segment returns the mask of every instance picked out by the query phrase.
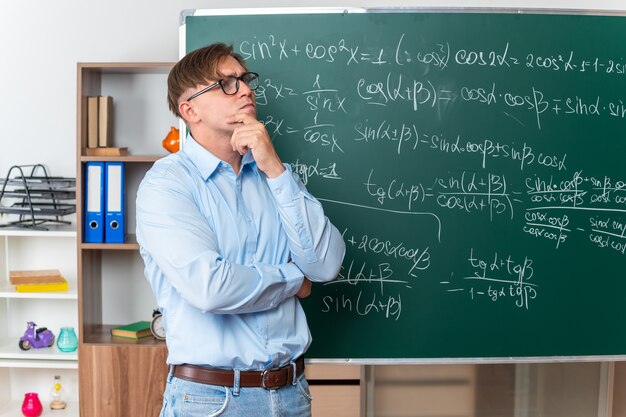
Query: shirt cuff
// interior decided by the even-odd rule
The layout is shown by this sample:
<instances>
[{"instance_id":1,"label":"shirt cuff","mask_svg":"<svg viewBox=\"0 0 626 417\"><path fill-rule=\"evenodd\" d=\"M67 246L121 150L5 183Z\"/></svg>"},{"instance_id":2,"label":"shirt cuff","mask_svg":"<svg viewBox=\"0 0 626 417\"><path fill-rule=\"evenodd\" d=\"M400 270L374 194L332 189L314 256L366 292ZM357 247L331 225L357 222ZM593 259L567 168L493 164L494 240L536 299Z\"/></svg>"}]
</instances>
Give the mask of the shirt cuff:
<instances>
[{"instance_id":1,"label":"shirt cuff","mask_svg":"<svg viewBox=\"0 0 626 417\"><path fill-rule=\"evenodd\" d=\"M277 177L272 179L268 178L267 182L277 202L281 205L291 203L296 197L300 191L299 187L293 177L291 169L289 165L285 165L286 169L282 174Z\"/></svg>"},{"instance_id":2,"label":"shirt cuff","mask_svg":"<svg viewBox=\"0 0 626 417\"><path fill-rule=\"evenodd\" d=\"M281 265L281 271L286 282L286 285L284 293L286 297L292 296L296 294L302 285L304 279L304 275L302 271L292 262L285 264Z\"/></svg>"}]
</instances>

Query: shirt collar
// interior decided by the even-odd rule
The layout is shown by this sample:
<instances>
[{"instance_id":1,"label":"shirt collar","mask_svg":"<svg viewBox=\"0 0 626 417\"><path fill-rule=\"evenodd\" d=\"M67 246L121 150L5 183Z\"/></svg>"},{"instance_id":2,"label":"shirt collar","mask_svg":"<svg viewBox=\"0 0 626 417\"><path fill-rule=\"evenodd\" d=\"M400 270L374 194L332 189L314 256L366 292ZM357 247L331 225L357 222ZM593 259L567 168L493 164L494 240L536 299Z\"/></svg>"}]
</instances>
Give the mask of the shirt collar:
<instances>
[{"instance_id":1,"label":"shirt collar","mask_svg":"<svg viewBox=\"0 0 626 417\"><path fill-rule=\"evenodd\" d=\"M182 150L189 158L201 174L203 179L206 181L215 171L221 164L228 165L212 153L197 143L190 133L188 133L187 138L183 146ZM251 152L247 152L242 159L242 172L246 165L250 165L251 168L255 167L256 163Z\"/></svg>"}]
</instances>

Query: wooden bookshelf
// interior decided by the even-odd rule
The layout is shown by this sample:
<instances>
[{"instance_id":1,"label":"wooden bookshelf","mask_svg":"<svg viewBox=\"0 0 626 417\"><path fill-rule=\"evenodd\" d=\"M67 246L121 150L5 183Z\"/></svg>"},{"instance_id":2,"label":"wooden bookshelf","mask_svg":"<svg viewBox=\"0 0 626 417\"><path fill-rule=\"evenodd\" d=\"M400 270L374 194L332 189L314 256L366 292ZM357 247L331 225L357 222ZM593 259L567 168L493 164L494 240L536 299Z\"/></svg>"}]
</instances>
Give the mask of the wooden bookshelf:
<instances>
[{"instance_id":1,"label":"wooden bookshelf","mask_svg":"<svg viewBox=\"0 0 626 417\"><path fill-rule=\"evenodd\" d=\"M94 417L154 416L159 414L167 371L166 362L167 350L164 342L151 337L135 340L111 337L111 328L121 323L151 319L152 307L138 313L128 309L129 305L154 301L150 290L135 293L140 285L149 287L143 276L142 263L134 229L134 199L140 180L153 163L169 153L161 147L162 140L177 121L169 112L163 99L166 95L166 77L173 63L78 63L77 68L77 136L76 151L77 185L77 237L79 336L79 353L80 415ZM83 243L83 217L85 164L92 161L116 161L125 163L126 215L126 239L123 244ZM113 97L113 129L110 146L128 148L128 156L88 156L86 151L87 143L87 97L105 95ZM116 294L126 297L122 302ZM123 277L112 282L118 275ZM141 319L132 315L141 314Z\"/></svg>"}]
</instances>

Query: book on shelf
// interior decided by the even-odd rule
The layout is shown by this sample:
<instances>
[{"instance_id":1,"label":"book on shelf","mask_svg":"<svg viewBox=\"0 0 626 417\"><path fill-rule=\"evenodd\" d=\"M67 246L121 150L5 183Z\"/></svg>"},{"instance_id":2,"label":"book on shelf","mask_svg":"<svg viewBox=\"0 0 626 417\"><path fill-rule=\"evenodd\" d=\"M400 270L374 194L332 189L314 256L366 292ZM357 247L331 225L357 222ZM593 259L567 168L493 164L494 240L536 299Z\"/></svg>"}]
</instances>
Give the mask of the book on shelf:
<instances>
[{"instance_id":1,"label":"book on shelf","mask_svg":"<svg viewBox=\"0 0 626 417\"><path fill-rule=\"evenodd\" d=\"M111 336L137 340L142 338L147 337L152 335L150 328L150 321L139 321L132 323L115 327L111 329Z\"/></svg>"},{"instance_id":2,"label":"book on shelf","mask_svg":"<svg viewBox=\"0 0 626 417\"><path fill-rule=\"evenodd\" d=\"M106 148L111 145L112 131L113 100L111 96L87 96L87 148Z\"/></svg>"},{"instance_id":3,"label":"book on shelf","mask_svg":"<svg viewBox=\"0 0 626 417\"><path fill-rule=\"evenodd\" d=\"M44 270L15 270L9 271L9 280L12 285L29 284L45 284L62 282L63 279L59 270L57 269L46 269Z\"/></svg>"},{"instance_id":4,"label":"book on shelf","mask_svg":"<svg viewBox=\"0 0 626 417\"><path fill-rule=\"evenodd\" d=\"M16 292L21 293L53 292L64 292L68 291L68 282L61 276L58 282L45 283L41 283L19 284L15 285Z\"/></svg>"},{"instance_id":5,"label":"book on shelf","mask_svg":"<svg viewBox=\"0 0 626 417\"><path fill-rule=\"evenodd\" d=\"M98 133L99 129L98 124L99 111L98 110L99 101L97 96L88 96L87 99L87 146L90 148L96 148L98 145Z\"/></svg>"},{"instance_id":6,"label":"book on shelf","mask_svg":"<svg viewBox=\"0 0 626 417\"><path fill-rule=\"evenodd\" d=\"M98 147L102 148L106 148L111 145L112 125L112 96L98 96L98 129Z\"/></svg>"}]
</instances>

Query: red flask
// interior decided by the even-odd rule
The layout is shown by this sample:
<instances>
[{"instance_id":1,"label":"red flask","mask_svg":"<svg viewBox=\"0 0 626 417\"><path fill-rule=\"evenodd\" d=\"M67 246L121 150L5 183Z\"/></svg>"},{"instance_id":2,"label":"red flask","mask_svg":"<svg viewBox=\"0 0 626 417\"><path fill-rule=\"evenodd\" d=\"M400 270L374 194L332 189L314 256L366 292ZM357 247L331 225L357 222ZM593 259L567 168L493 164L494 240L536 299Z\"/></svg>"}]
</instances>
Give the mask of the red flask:
<instances>
[{"instance_id":1,"label":"red flask","mask_svg":"<svg viewBox=\"0 0 626 417\"><path fill-rule=\"evenodd\" d=\"M22 412L24 416L29 417L37 417L42 414L43 408L37 393L30 392L32 393L26 393L22 406Z\"/></svg>"}]
</instances>

